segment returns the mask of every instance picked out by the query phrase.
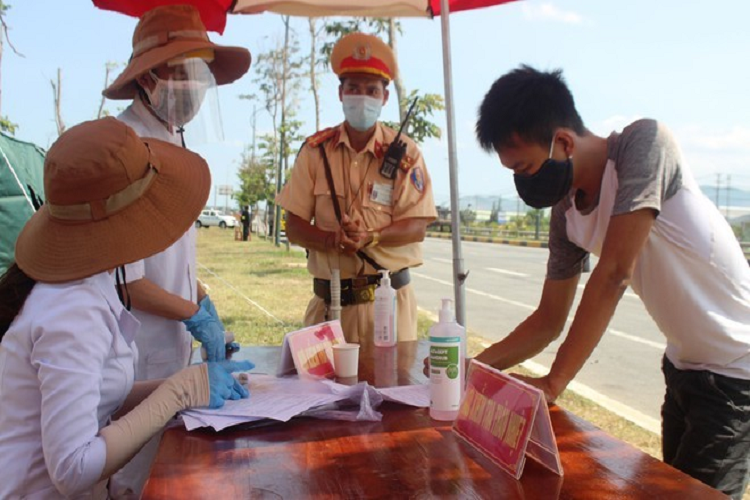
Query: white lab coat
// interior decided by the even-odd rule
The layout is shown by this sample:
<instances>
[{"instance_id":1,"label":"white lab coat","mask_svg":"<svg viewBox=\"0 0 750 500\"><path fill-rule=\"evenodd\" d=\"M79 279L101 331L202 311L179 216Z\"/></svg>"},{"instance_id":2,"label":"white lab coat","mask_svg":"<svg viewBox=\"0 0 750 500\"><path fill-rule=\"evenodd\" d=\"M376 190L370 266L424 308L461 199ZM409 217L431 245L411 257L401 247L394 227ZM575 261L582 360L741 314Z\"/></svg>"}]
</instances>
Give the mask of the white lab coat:
<instances>
[{"instance_id":1,"label":"white lab coat","mask_svg":"<svg viewBox=\"0 0 750 500\"><path fill-rule=\"evenodd\" d=\"M141 323L141 329L136 338L139 354L136 369L136 380L147 380L167 378L188 365L191 351L192 337L182 322L161 317L134 309L133 313ZM126 281L131 282L144 277L163 289L190 301L197 302L196 247L196 227L192 227L174 244L162 252L126 266ZM147 443L135 457L111 478L109 487L111 498L120 499L139 498L158 447L161 433ZM136 98L117 118L133 128L140 137L152 137L181 146L180 136L171 132L151 114L140 99Z\"/></svg>"},{"instance_id":2,"label":"white lab coat","mask_svg":"<svg viewBox=\"0 0 750 500\"><path fill-rule=\"evenodd\" d=\"M105 465L106 445L99 433L121 405L133 387L136 350L133 340L138 330L138 322L121 304L116 293L113 275L105 272L81 280L60 284L37 283L0 344L0 484L0 498L106 498L106 481L97 482Z\"/></svg>"},{"instance_id":3,"label":"white lab coat","mask_svg":"<svg viewBox=\"0 0 750 500\"><path fill-rule=\"evenodd\" d=\"M136 380L148 380L166 378L188 365L191 350L192 338L181 321L161 317L133 309L133 313L141 323L141 330L136 339L139 351L139 357L136 372ZM164 251L140 261L126 266L126 281L130 282L144 277L166 291L197 303L196 248L196 228L192 227L175 243ZM135 130L139 136L156 138L181 146L181 141L179 135L172 133L151 114L140 99L136 98L133 102L118 118Z\"/></svg>"}]
</instances>

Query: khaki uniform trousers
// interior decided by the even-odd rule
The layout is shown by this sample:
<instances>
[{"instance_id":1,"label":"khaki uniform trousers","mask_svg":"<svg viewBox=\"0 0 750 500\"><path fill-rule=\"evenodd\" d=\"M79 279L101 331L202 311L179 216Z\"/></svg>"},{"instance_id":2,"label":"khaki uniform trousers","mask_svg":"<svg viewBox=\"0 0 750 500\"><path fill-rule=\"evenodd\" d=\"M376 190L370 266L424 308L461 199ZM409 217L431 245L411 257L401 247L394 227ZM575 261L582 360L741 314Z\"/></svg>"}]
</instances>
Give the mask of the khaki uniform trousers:
<instances>
[{"instance_id":1,"label":"khaki uniform trousers","mask_svg":"<svg viewBox=\"0 0 750 500\"><path fill-rule=\"evenodd\" d=\"M372 344L374 340L374 302L360 304L343 307L341 311L341 321L343 332L347 342L366 344ZM410 283L396 291L397 299L397 341L411 341L417 339L417 305L415 295ZM304 319L305 327L329 320L326 316L328 308L323 299L317 296L313 296L308 305Z\"/></svg>"}]
</instances>

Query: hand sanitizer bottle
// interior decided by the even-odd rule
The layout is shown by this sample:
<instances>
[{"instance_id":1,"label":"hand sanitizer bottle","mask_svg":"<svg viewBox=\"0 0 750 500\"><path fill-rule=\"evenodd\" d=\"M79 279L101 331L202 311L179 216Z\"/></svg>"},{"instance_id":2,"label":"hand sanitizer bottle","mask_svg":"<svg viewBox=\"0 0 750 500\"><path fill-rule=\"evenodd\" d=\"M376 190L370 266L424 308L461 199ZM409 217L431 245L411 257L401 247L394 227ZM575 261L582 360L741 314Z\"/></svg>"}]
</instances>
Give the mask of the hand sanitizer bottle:
<instances>
[{"instance_id":1,"label":"hand sanitizer bottle","mask_svg":"<svg viewBox=\"0 0 750 500\"><path fill-rule=\"evenodd\" d=\"M390 347L396 345L397 335L396 321L397 315L397 310L396 291L392 288L388 270L379 270L382 275L379 287L375 290L374 311L374 345L380 347Z\"/></svg>"},{"instance_id":2,"label":"hand sanitizer bottle","mask_svg":"<svg viewBox=\"0 0 750 500\"><path fill-rule=\"evenodd\" d=\"M465 329L455 321L451 306L453 300L445 298L442 302L442 307L439 313L439 322L432 326L429 333L430 351L429 357L430 363L429 373L430 377L430 415L433 419L443 421L455 420L458 415L464 387L465 371Z\"/></svg>"}]
</instances>

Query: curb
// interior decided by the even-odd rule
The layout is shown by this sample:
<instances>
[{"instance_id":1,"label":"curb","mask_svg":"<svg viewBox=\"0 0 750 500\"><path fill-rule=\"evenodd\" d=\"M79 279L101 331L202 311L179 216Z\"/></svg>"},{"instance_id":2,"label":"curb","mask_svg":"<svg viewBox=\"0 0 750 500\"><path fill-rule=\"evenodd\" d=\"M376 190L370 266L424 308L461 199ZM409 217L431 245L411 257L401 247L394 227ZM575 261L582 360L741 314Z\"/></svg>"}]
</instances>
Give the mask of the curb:
<instances>
[{"instance_id":1,"label":"curb","mask_svg":"<svg viewBox=\"0 0 750 500\"><path fill-rule=\"evenodd\" d=\"M489 237L485 236L474 236L462 235L462 241L504 244L524 247L539 248L548 248L548 243L544 241L513 240ZM426 237L442 239L451 239L451 233L431 232L427 232Z\"/></svg>"}]
</instances>

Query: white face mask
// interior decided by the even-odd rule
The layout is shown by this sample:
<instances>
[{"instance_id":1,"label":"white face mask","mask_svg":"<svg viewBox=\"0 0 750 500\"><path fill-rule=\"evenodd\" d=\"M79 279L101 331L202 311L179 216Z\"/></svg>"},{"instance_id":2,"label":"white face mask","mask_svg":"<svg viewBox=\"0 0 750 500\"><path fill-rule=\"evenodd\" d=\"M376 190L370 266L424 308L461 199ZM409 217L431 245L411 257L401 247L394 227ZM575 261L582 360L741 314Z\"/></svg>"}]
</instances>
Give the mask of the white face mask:
<instances>
[{"instance_id":1,"label":"white face mask","mask_svg":"<svg viewBox=\"0 0 750 500\"><path fill-rule=\"evenodd\" d=\"M362 95L349 95L345 94L341 96L344 115L350 126L359 131L366 131L375 125L380 115L383 103L382 98L378 98Z\"/></svg>"},{"instance_id":2,"label":"white face mask","mask_svg":"<svg viewBox=\"0 0 750 500\"><path fill-rule=\"evenodd\" d=\"M152 90L144 88L150 102L150 107L158 117L172 126L181 127L191 121L199 111L209 85L205 82L189 80L181 81L160 79L152 71L150 73L156 84Z\"/></svg>"}]
</instances>

